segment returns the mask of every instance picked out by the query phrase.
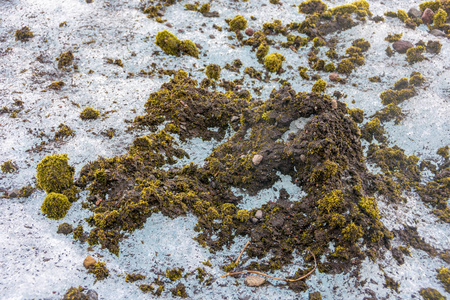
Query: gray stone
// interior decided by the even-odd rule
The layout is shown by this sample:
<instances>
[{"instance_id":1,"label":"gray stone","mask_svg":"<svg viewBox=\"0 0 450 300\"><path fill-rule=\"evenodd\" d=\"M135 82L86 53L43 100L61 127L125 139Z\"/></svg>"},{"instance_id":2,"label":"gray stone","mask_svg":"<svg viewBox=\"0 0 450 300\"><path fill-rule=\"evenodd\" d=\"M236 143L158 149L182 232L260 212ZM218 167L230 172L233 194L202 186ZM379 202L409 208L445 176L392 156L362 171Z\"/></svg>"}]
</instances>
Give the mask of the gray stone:
<instances>
[{"instance_id":1,"label":"gray stone","mask_svg":"<svg viewBox=\"0 0 450 300\"><path fill-rule=\"evenodd\" d=\"M88 290L86 293L86 295L88 299L89 300L98 300L98 293L96 291L92 290Z\"/></svg>"},{"instance_id":2,"label":"gray stone","mask_svg":"<svg viewBox=\"0 0 450 300\"><path fill-rule=\"evenodd\" d=\"M430 34L431 34L438 37L446 37L446 34L442 31L438 29L434 29L432 30L431 30Z\"/></svg>"},{"instance_id":3,"label":"gray stone","mask_svg":"<svg viewBox=\"0 0 450 300\"><path fill-rule=\"evenodd\" d=\"M262 210L258 210L255 214L255 217L259 219L262 219L263 215L263 214Z\"/></svg>"},{"instance_id":4,"label":"gray stone","mask_svg":"<svg viewBox=\"0 0 450 300\"><path fill-rule=\"evenodd\" d=\"M392 46L393 46L394 50L398 52L399 53L406 53L406 51L414 46L411 42L402 40L401 40L394 42Z\"/></svg>"},{"instance_id":5,"label":"gray stone","mask_svg":"<svg viewBox=\"0 0 450 300\"><path fill-rule=\"evenodd\" d=\"M8 197L13 198L17 197L19 192L19 189L16 188L12 189L10 192L9 190Z\"/></svg>"},{"instance_id":6,"label":"gray stone","mask_svg":"<svg viewBox=\"0 0 450 300\"><path fill-rule=\"evenodd\" d=\"M259 220L255 217L254 217L250 220L254 223L257 223Z\"/></svg>"},{"instance_id":7,"label":"gray stone","mask_svg":"<svg viewBox=\"0 0 450 300\"><path fill-rule=\"evenodd\" d=\"M408 16L411 17L417 18L421 18L422 14L422 13L419 9L415 8L411 8L408 12Z\"/></svg>"}]
</instances>

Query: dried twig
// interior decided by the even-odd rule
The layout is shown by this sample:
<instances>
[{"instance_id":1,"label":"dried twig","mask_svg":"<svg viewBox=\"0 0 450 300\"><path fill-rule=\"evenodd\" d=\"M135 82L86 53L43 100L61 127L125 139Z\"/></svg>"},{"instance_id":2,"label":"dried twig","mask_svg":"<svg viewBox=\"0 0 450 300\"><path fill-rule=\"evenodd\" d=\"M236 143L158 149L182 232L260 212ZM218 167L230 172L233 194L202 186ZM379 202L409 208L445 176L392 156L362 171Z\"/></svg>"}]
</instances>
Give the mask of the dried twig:
<instances>
[{"instance_id":1,"label":"dried twig","mask_svg":"<svg viewBox=\"0 0 450 300\"><path fill-rule=\"evenodd\" d=\"M235 265L237 266L240 259L245 250L250 243L250 241L247 241L247 242L239 255L236 261L235 260Z\"/></svg>"},{"instance_id":2,"label":"dried twig","mask_svg":"<svg viewBox=\"0 0 450 300\"><path fill-rule=\"evenodd\" d=\"M247 270L236 272L230 272L221 276L222 278L224 277L237 275L245 273L251 273L256 274L270 278L276 280L284 281L289 282L295 282L303 279L307 277L313 273L317 267L317 262L314 254L308 248L308 250L312 255L314 259L314 264L315 262L314 268L311 270L306 274L298 278L294 279L280 278L274 277L264 273L257 271ZM242 255L246 248L250 243L250 241L248 241L241 252L237 259L235 263L235 265L237 265Z\"/></svg>"}]
</instances>

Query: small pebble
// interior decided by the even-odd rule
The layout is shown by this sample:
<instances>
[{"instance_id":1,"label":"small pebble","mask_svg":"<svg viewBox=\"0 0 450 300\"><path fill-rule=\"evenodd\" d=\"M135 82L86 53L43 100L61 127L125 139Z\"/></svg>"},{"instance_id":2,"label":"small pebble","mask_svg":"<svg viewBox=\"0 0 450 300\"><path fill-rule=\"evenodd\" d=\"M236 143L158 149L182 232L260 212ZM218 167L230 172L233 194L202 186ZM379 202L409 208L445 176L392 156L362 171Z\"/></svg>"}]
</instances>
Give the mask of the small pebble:
<instances>
[{"instance_id":1,"label":"small pebble","mask_svg":"<svg viewBox=\"0 0 450 300\"><path fill-rule=\"evenodd\" d=\"M259 219L262 219L263 215L263 214L262 210L258 210L255 214L255 217Z\"/></svg>"},{"instance_id":2,"label":"small pebble","mask_svg":"<svg viewBox=\"0 0 450 300\"><path fill-rule=\"evenodd\" d=\"M96 260L92 257L89 255L88 255L83 262L83 266L87 269L88 268L96 263Z\"/></svg>"},{"instance_id":3,"label":"small pebble","mask_svg":"<svg viewBox=\"0 0 450 300\"><path fill-rule=\"evenodd\" d=\"M244 282L247 286L254 287L261 286L266 280L265 278L255 275L250 275L245 278Z\"/></svg>"},{"instance_id":4,"label":"small pebble","mask_svg":"<svg viewBox=\"0 0 450 300\"><path fill-rule=\"evenodd\" d=\"M260 164L263 158L263 156L259 154L256 154L252 159L252 161L255 166Z\"/></svg>"}]
</instances>

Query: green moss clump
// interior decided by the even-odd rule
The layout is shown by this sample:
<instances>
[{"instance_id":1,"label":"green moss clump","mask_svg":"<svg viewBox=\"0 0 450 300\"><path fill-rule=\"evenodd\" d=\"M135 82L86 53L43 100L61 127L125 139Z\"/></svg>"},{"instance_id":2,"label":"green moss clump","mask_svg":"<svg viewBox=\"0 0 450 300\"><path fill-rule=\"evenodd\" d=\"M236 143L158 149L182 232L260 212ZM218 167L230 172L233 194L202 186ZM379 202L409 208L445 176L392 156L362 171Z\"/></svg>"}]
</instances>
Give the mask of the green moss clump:
<instances>
[{"instance_id":1,"label":"green moss clump","mask_svg":"<svg viewBox=\"0 0 450 300\"><path fill-rule=\"evenodd\" d=\"M58 219L64 218L71 205L71 204L65 195L57 193L52 192L46 196L42 205L41 206L41 211L46 214L48 218L59 220Z\"/></svg>"},{"instance_id":2,"label":"green moss clump","mask_svg":"<svg viewBox=\"0 0 450 300\"><path fill-rule=\"evenodd\" d=\"M352 42L352 46L360 48L362 52L366 52L370 48L371 44L366 40L362 38L358 38L360 39L357 39Z\"/></svg>"},{"instance_id":3,"label":"green moss clump","mask_svg":"<svg viewBox=\"0 0 450 300\"><path fill-rule=\"evenodd\" d=\"M43 189L48 193L54 192L61 193L65 190L70 188L73 184L74 168L70 166L69 167L67 154L56 154L52 155L48 155L38 164L37 169L37 182L39 187Z\"/></svg>"},{"instance_id":4,"label":"green moss clump","mask_svg":"<svg viewBox=\"0 0 450 300\"><path fill-rule=\"evenodd\" d=\"M354 108L349 110L351 118L357 123L362 123L364 118L364 112L363 110L358 108Z\"/></svg>"},{"instance_id":5,"label":"green moss clump","mask_svg":"<svg viewBox=\"0 0 450 300\"><path fill-rule=\"evenodd\" d=\"M115 210L114 210L106 212L94 214L94 225L100 228L108 228L113 226L117 221L119 217L119 212Z\"/></svg>"},{"instance_id":6,"label":"green moss clump","mask_svg":"<svg viewBox=\"0 0 450 300\"><path fill-rule=\"evenodd\" d=\"M262 73L258 71L252 67L247 67L244 69L244 73L248 75L252 78L261 80L262 76Z\"/></svg>"},{"instance_id":7,"label":"green moss clump","mask_svg":"<svg viewBox=\"0 0 450 300\"><path fill-rule=\"evenodd\" d=\"M319 12L325 12L327 9L327 5L320 0L309 0L302 2L299 6L299 11L300 13L309 14L313 14Z\"/></svg>"},{"instance_id":8,"label":"green moss clump","mask_svg":"<svg viewBox=\"0 0 450 300\"><path fill-rule=\"evenodd\" d=\"M381 80L379 76L372 76L374 77L369 77L369 81L372 82L376 83L377 82L381 82Z\"/></svg>"},{"instance_id":9,"label":"green moss clump","mask_svg":"<svg viewBox=\"0 0 450 300\"><path fill-rule=\"evenodd\" d=\"M67 223L63 223L58 226L58 228L57 233L67 235L73 232L73 226Z\"/></svg>"},{"instance_id":10,"label":"green moss clump","mask_svg":"<svg viewBox=\"0 0 450 300\"><path fill-rule=\"evenodd\" d=\"M209 3L205 3L200 7L199 12L203 14L209 12L210 10L210 5Z\"/></svg>"},{"instance_id":11,"label":"green moss clump","mask_svg":"<svg viewBox=\"0 0 450 300\"><path fill-rule=\"evenodd\" d=\"M285 59L285 58L282 54L278 53L273 53L268 55L267 55L264 60L264 64L266 68L269 72L277 72L282 68L282 64Z\"/></svg>"},{"instance_id":12,"label":"green moss clump","mask_svg":"<svg viewBox=\"0 0 450 300\"><path fill-rule=\"evenodd\" d=\"M422 288L419 293L421 293L420 294L424 300L446 300L446 298L437 290L433 288Z\"/></svg>"},{"instance_id":13,"label":"green moss clump","mask_svg":"<svg viewBox=\"0 0 450 300\"><path fill-rule=\"evenodd\" d=\"M248 221L250 217L250 213L246 210L244 209L240 209L242 210L238 210L236 214L236 218L241 222L246 222Z\"/></svg>"},{"instance_id":14,"label":"green moss clump","mask_svg":"<svg viewBox=\"0 0 450 300\"><path fill-rule=\"evenodd\" d=\"M76 287L72 287L67 290L62 299L63 300L87 300L90 298L84 293L85 289L83 287L79 286L78 288Z\"/></svg>"},{"instance_id":15,"label":"green moss clump","mask_svg":"<svg viewBox=\"0 0 450 300\"><path fill-rule=\"evenodd\" d=\"M127 274L125 279L127 283L132 283L136 281L146 279L146 276L141 274L131 273L132 274Z\"/></svg>"},{"instance_id":16,"label":"green moss clump","mask_svg":"<svg viewBox=\"0 0 450 300\"><path fill-rule=\"evenodd\" d=\"M347 59L342 59L340 63L339 61L337 68L337 72L341 73L342 74L350 74L355 67L351 60L346 58Z\"/></svg>"},{"instance_id":17,"label":"green moss clump","mask_svg":"<svg viewBox=\"0 0 450 300\"><path fill-rule=\"evenodd\" d=\"M259 61L263 61L264 57L268 54L269 50L269 45L267 43L263 42L264 43L261 43L257 49L256 53L256 57L257 57Z\"/></svg>"},{"instance_id":18,"label":"green moss clump","mask_svg":"<svg viewBox=\"0 0 450 300\"><path fill-rule=\"evenodd\" d=\"M0 167L2 172L5 173L12 173L18 170L17 166L10 160L7 161L5 161Z\"/></svg>"},{"instance_id":19,"label":"green moss clump","mask_svg":"<svg viewBox=\"0 0 450 300\"><path fill-rule=\"evenodd\" d=\"M389 34L385 39L385 41L387 41L391 43L395 42L401 39L403 35L402 33L397 33L399 34Z\"/></svg>"},{"instance_id":20,"label":"green moss clump","mask_svg":"<svg viewBox=\"0 0 450 300\"><path fill-rule=\"evenodd\" d=\"M385 138L383 137L384 129L381 125L381 121L377 118L373 118L373 119L365 124L362 129L362 137L368 141L370 144L375 136L378 141L382 142Z\"/></svg>"},{"instance_id":21,"label":"green moss clump","mask_svg":"<svg viewBox=\"0 0 450 300\"><path fill-rule=\"evenodd\" d=\"M208 64L205 71L205 75L210 79L218 80L220 76L221 71L221 67L219 65L215 64Z\"/></svg>"},{"instance_id":22,"label":"green moss clump","mask_svg":"<svg viewBox=\"0 0 450 300\"><path fill-rule=\"evenodd\" d=\"M300 66L298 69L299 73L299 74L303 79L308 80L310 79L310 76L305 72L309 69L308 68Z\"/></svg>"},{"instance_id":23,"label":"green moss clump","mask_svg":"<svg viewBox=\"0 0 450 300\"><path fill-rule=\"evenodd\" d=\"M237 15L229 22L230 30L234 32L234 31L239 30L244 30L247 26L247 20L241 15Z\"/></svg>"},{"instance_id":24,"label":"green moss clump","mask_svg":"<svg viewBox=\"0 0 450 300\"><path fill-rule=\"evenodd\" d=\"M380 217L379 212L377 205L376 199L373 197L364 197L366 196L362 197L358 203L358 204L362 211L366 213L368 215L374 220L379 220Z\"/></svg>"},{"instance_id":25,"label":"green moss clump","mask_svg":"<svg viewBox=\"0 0 450 300\"><path fill-rule=\"evenodd\" d=\"M357 55L362 55L362 51L361 48L353 46L351 46L346 49L346 54L350 56Z\"/></svg>"},{"instance_id":26,"label":"green moss clump","mask_svg":"<svg viewBox=\"0 0 450 300\"><path fill-rule=\"evenodd\" d=\"M333 72L336 68L334 64L334 63L331 62L327 64L324 67L324 71L329 72Z\"/></svg>"},{"instance_id":27,"label":"green moss clump","mask_svg":"<svg viewBox=\"0 0 450 300\"><path fill-rule=\"evenodd\" d=\"M407 50L406 55L406 60L407 60L409 64L414 64L415 62L419 62L425 60L425 57L421 54L427 49L423 46L419 46L413 47Z\"/></svg>"},{"instance_id":28,"label":"green moss clump","mask_svg":"<svg viewBox=\"0 0 450 300\"><path fill-rule=\"evenodd\" d=\"M331 48L324 54L327 54L325 55L331 59L337 59L338 57L336 50L337 49Z\"/></svg>"},{"instance_id":29,"label":"green moss clump","mask_svg":"<svg viewBox=\"0 0 450 300\"><path fill-rule=\"evenodd\" d=\"M168 31L167 30L163 30L163 31L158 32L156 36L156 45L157 45L167 54L177 56L180 54L180 49L181 41L174 35Z\"/></svg>"},{"instance_id":30,"label":"green moss clump","mask_svg":"<svg viewBox=\"0 0 450 300\"><path fill-rule=\"evenodd\" d=\"M68 67L72 65L74 58L74 56L72 52L70 51L66 51L68 52L61 53L59 57L57 58L58 62L58 68L64 70L68 70Z\"/></svg>"},{"instance_id":31,"label":"green moss clump","mask_svg":"<svg viewBox=\"0 0 450 300\"><path fill-rule=\"evenodd\" d=\"M409 17L407 13L403 10L398 10L398 11L397 15L399 19L403 22L405 22Z\"/></svg>"},{"instance_id":32,"label":"green moss clump","mask_svg":"<svg viewBox=\"0 0 450 300\"><path fill-rule=\"evenodd\" d=\"M317 80L319 81L316 81L312 88L312 92L319 93L323 93L327 85L327 82L321 79Z\"/></svg>"},{"instance_id":33,"label":"green moss clump","mask_svg":"<svg viewBox=\"0 0 450 300\"><path fill-rule=\"evenodd\" d=\"M317 47L321 47L326 45L326 43L324 39L320 37L315 37L313 40L313 46L317 48Z\"/></svg>"},{"instance_id":34,"label":"green moss clump","mask_svg":"<svg viewBox=\"0 0 450 300\"><path fill-rule=\"evenodd\" d=\"M56 132L55 133L55 139L61 139L68 138L74 136L75 136L75 131L70 128L70 127L66 125L61 123L58 127L58 131Z\"/></svg>"},{"instance_id":35,"label":"green moss clump","mask_svg":"<svg viewBox=\"0 0 450 300\"><path fill-rule=\"evenodd\" d=\"M98 119L100 112L91 107L87 107L83 109L83 111L79 114L80 119L85 120L91 120Z\"/></svg>"},{"instance_id":36,"label":"green moss clump","mask_svg":"<svg viewBox=\"0 0 450 300\"><path fill-rule=\"evenodd\" d=\"M425 77L422 76L421 73L417 72L413 72L413 74L411 74L411 76L409 80L409 84L417 87L422 85L426 80Z\"/></svg>"},{"instance_id":37,"label":"green moss clump","mask_svg":"<svg viewBox=\"0 0 450 300\"><path fill-rule=\"evenodd\" d=\"M426 47L426 51L429 53L435 54L439 54L441 50L442 46L442 44L438 41L430 41L432 40L428 41Z\"/></svg>"},{"instance_id":38,"label":"green moss clump","mask_svg":"<svg viewBox=\"0 0 450 300\"><path fill-rule=\"evenodd\" d=\"M89 273L93 273L96 278L96 281L106 279L109 275L109 271L106 267L106 263L102 262L99 261L89 268Z\"/></svg>"},{"instance_id":39,"label":"green moss clump","mask_svg":"<svg viewBox=\"0 0 450 300\"><path fill-rule=\"evenodd\" d=\"M181 53L197 58L198 58L199 52L199 51L195 43L190 40L183 40L180 45L180 49Z\"/></svg>"},{"instance_id":40,"label":"green moss clump","mask_svg":"<svg viewBox=\"0 0 450 300\"><path fill-rule=\"evenodd\" d=\"M36 189L35 187L29 186L23 186L19 191L17 195L17 197L22 198L20 197L26 198L30 196Z\"/></svg>"},{"instance_id":41,"label":"green moss clump","mask_svg":"<svg viewBox=\"0 0 450 300\"><path fill-rule=\"evenodd\" d=\"M426 8L429 8L434 11L432 12L437 12L440 8L440 0L437 0L433 1L427 1L420 4L419 3L419 7L422 12L426 10Z\"/></svg>"},{"instance_id":42,"label":"green moss clump","mask_svg":"<svg viewBox=\"0 0 450 300\"><path fill-rule=\"evenodd\" d=\"M333 191L329 193L318 201L318 207L322 214L326 213L329 214L333 212L337 212L341 206L341 205L343 201L343 195L341 191L339 190L333 190Z\"/></svg>"},{"instance_id":43,"label":"green moss clump","mask_svg":"<svg viewBox=\"0 0 450 300\"><path fill-rule=\"evenodd\" d=\"M447 268L441 268L438 273L437 278L438 279L441 281L446 291L450 293L450 270Z\"/></svg>"},{"instance_id":44,"label":"green moss clump","mask_svg":"<svg viewBox=\"0 0 450 300\"><path fill-rule=\"evenodd\" d=\"M390 57L392 57L394 54L394 52L390 46L388 46L385 51L387 56Z\"/></svg>"},{"instance_id":45,"label":"green moss clump","mask_svg":"<svg viewBox=\"0 0 450 300\"><path fill-rule=\"evenodd\" d=\"M28 26L25 26L20 29L17 29L14 34L16 42L17 41L25 42L34 37L34 35L31 30Z\"/></svg>"},{"instance_id":46,"label":"green moss clump","mask_svg":"<svg viewBox=\"0 0 450 300\"><path fill-rule=\"evenodd\" d=\"M388 11L384 13L385 16L395 18L398 16L396 12L390 11Z\"/></svg>"},{"instance_id":47,"label":"green moss clump","mask_svg":"<svg viewBox=\"0 0 450 300\"><path fill-rule=\"evenodd\" d=\"M355 244L358 240L359 239L363 237L363 231L361 227L356 225L352 222L352 223L343 229L342 232L344 240L351 244Z\"/></svg>"},{"instance_id":48,"label":"green moss clump","mask_svg":"<svg viewBox=\"0 0 450 300\"><path fill-rule=\"evenodd\" d=\"M57 82L53 82L47 87L50 89L57 90L61 90L62 88L65 84L63 81L55 81Z\"/></svg>"},{"instance_id":49,"label":"green moss clump","mask_svg":"<svg viewBox=\"0 0 450 300\"><path fill-rule=\"evenodd\" d=\"M338 6L331 9L332 14L334 15L339 14L343 15L344 14L350 14L356 12L358 8L356 5L350 4L343 4L345 5Z\"/></svg>"},{"instance_id":50,"label":"green moss clump","mask_svg":"<svg viewBox=\"0 0 450 300\"><path fill-rule=\"evenodd\" d=\"M442 158L447 159L449 158L449 147L448 145L444 147L440 147L437 151L437 154L441 156Z\"/></svg>"},{"instance_id":51,"label":"green moss clump","mask_svg":"<svg viewBox=\"0 0 450 300\"><path fill-rule=\"evenodd\" d=\"M139 287L140 290L145 293L151 292L155 289L154 288L152 284L146 285L148 284L141 284Z\"/></svg>"},{"instance_id":52,"label":"green moss clump","mask_svg":"<svg viewBox=\"0 0 450 300\"><path fill-rule=\"evenodd\" d=\"M175 287L171 289L171 292L174 297L188 298L188 294L186 292L186 288L184 284L182 283L178 283Z\"/></svg>"},{"instance_id":53,"label":"green moss clump","mask_svg":"<svg viewBox=\"0 0 450 300\"><path fill-rule=\"evenodd\" d=\"M395 82L394 86L394 90L400 90L408 87L409 83L408 79L406 78L402 78L400 79L396 82Z\"/></svg>"},{"instance_id":54,"label":"green moss clump","mask_svg":"<svg viewBox=\"0 0 450 300\"><path fill-rule=\"evenodd\" d=\"M166 272L166 277L168 277L171 281L175 281L183 277L182 276L183 269L175 268L173 269L167 269Z\"/></svg>"}]
</instances>

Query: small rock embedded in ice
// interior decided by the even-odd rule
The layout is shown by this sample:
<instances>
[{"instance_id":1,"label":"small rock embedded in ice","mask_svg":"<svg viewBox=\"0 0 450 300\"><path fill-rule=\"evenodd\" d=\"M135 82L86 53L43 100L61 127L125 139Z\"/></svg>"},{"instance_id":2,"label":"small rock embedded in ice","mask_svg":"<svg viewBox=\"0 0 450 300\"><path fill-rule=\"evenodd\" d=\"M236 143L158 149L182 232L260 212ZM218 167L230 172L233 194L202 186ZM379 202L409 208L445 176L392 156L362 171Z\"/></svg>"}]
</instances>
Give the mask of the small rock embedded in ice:
<instances>
[{"instance_id":1,"label":"small rock embedded in ice","mask_svg":"<svg viewBox=\"0 0 450 300\"><path fill-rule=\"evenodd\" d=\"M433 20L434 15L435 13L430 8L426 8L421 18L424 24L431 24Z\"/></svg>"},{"instance_id":2,"label":"small rock embedded in ice","mask_svg":"<svg viewBox=\"0 0 450 300\"><path fill-rule=\"evenodd\" d=\"M15 188L13 189L8 193L8 197L13 198L17 197L19 192L19 189Z\"/></svg>"},{"instance_id":3,"label":"small rock embedded in ice","mask_svg":"<svg viewBox=\"0 0 450 300\"><path fill-rule=\"evenodd\" d=\"M266 280L265 278L255 275L250 275L245 278L244 283L248 286L252 287L256 287L262 285Z\"/></svg>"},{"instance_id":4,"label":"small rock embedded in ice","mask_svg":"<svg viewBox=\"0 0 450 300\"><path fill-rule=\"evenodd\" d=\"M91 266L95 264L96 262L96 260L92 257L89 255L88 255L83 262L83 266L87 269Z\"/></svg>"},{"instance_id":5,"label":"small rock embedded in ice","mask_svg":"<svg viewBox=\"0 0 450 300\"><path fill-rule=\"evenodd\" d=\"M263 217L263 213L262 210L258 210L255 214L255 216L256 218L261 219Z\"/></svg>"},{"instance_id":6,"label":"small rock embedded in ice","mask_svg":"<svg viewBox=\"0 0 450 300\"><path fill-rule=\"evenodd\" d=\"M263 156L259 154L256 154L252 159L252 161L255 166L260 164L263 158Z\"/></svg>"},{"instance_id":7,"label":"small rock embedded in ice","mask_svg":"<svg viewBox=\"0 0 450 300\"><path fill-rule=\"evenodd\" d=\"M337 81L339 77L338 73L334 73L336 72L332 73L329 75L329 79L332 81Z\"/></svg>"},{"instance_id":8,"label":"small rock embedded in ice","mask_svg":"<svg viewBox=\"0 0 450 300\"><path fill-rule=\"evenodd\" d=\"M401 40L394 42L392 46L393 46L394 50L398 52L399 53L406 53L406 51L414 46L411 42L402 40Z\"/></svg>"},{"instance_id":9,"label":"small rock embedded in ice","mask_svg":"<svg viewBox=\"0 0 450 300\"><path fill-rule=\"evenodd\" d=\"M432 30L431 30L430 34L431 34L438 37L446 37L446 34L442 31L438 29L434 29Z\"/></svg>"},{"instance_id":10,"label":"small rock embedded in ice","mask_svg":"<svg viewBox=\"0 0 450 300\"><path fill-rule=\"evenodd\" d=\"M254 34L254 30L252 28L248 28L245 30L245 34L249 36L252 36Z\"/></svg>"},{"instance_id":11,"label":"small rock embedded in ice","mask_svg":"<svg viewBox=\"0 0 450 300\"><path fill-rule=\"evenodd\" d=\"M98 293L96 291L92 290L89 290L86 292L87 300L98 300Z\"/></svg>"},{"instance_id":12,"label":"small rock embedded in ice","mask_svg":"<svg viewBox=\"0 0 450 300\"><path fill-rule=\"evenodd\" d=\"M422 14L422 12L416 8L411 8L408 12L408 16L410 17L421 18Z\"/></svg>"}]
</instances>

